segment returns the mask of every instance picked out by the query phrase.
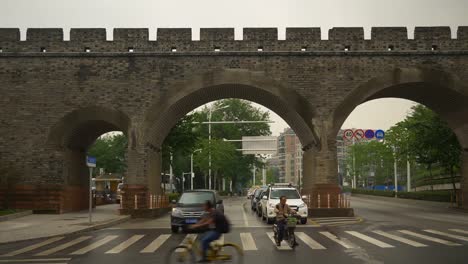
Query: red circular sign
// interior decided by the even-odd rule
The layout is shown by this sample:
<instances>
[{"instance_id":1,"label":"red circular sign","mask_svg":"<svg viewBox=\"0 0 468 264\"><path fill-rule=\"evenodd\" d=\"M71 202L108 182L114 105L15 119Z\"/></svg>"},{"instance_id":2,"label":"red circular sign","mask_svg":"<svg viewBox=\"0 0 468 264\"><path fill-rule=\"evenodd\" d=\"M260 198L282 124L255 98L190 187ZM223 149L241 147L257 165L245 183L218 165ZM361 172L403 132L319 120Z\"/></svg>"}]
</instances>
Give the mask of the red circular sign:
<instances>
[{"instance_id":1,"label":"red circular sign","mask_svg":"<svg viewBox=\"0 0 468 264\"><path fill-rule=\"evenodd\" d=\"M351 140L354 135L353 130L349 129L345 129L347 130L344 130L343 135L343 139L350 140Z\"/></svg>"},{"instance_id":2,"label":"red circular sign","mask_svg":"<svg viewBox=\"0 0 468 264\"><path fill-rule=\"evenodd\" d=\"M357 139L363 139L365 135L365 134L364 130L360 129L358 129L354 131L354 137Z\"/></svg>"}]
</instances>

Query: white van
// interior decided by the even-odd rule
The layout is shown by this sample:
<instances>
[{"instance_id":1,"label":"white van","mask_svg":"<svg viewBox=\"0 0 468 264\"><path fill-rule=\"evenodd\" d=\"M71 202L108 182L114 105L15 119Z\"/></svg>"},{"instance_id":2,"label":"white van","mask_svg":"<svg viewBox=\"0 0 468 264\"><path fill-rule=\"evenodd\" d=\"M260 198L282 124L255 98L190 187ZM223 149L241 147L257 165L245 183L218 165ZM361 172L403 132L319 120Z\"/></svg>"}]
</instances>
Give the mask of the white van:
<instances>
[{"instance_id":1,"label":"white van","mask_svg":"<svg viewBox=\"0 0 468 264\"><path fill-rule=\"evenodd\" d=\"M262 198L261 201L262 215L261 213L262 220L264 220L269 224L273 223L276 217L274 210L276 205L280 202L280 197L284 195L287 199L287 203L291 209L295 210L301 218L301 224L307 224L308 210L306 203L302 200L306 197L301 197L299 193L296 188L289 184L276 184L269 187Z\"/></svg>"}]
</instances>

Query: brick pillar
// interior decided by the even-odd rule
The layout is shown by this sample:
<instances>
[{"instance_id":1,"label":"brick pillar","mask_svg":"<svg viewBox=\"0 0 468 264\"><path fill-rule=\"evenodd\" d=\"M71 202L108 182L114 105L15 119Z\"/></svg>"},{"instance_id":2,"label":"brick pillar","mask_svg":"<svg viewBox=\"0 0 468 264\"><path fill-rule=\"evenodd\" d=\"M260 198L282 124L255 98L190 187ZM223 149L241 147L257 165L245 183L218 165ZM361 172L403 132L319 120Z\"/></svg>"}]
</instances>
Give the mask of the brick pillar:
<instances>
[{"instance_id":1,"label":"brick pillar","mask_svg":"<svg viewBox=\"0 0 468 264\"><path fill-rule=\"evenodd\" d=\"M328 196L330 196L330 207L335 209L338 205L338 196L341 192L341 188L338 184L337 165L336 151L321 151L309 150L304 152L303 157L303 184L304 182L302 193L311 195L312 202L310 206L319 207L318 201L318 197L320 194L320 208L324 208L328 207Z\"/></svg>"}]
</instances>

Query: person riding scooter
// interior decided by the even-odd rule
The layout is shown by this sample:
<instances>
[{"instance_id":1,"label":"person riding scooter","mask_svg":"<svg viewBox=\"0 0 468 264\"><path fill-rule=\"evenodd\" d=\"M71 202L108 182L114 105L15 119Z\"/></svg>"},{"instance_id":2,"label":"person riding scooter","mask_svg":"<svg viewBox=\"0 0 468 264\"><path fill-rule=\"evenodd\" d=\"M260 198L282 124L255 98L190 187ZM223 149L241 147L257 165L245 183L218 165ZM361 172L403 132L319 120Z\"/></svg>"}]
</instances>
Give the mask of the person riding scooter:
<instances>
[{"instance_id":1,"label":"person riding scooter","mask_svg":"<svg viewBox=\"0 0 468 264\"><path fill-rule=\"evenodd\" d=\"M293 214L297 213L294 210L289 207L286 203L287 199L285 196L281 196L280 199L280 203L275 206L275 210L274 211L276 214L276 224L278 229L277 240L277 246L280 246L281 242L283 239L286 223L287 215ZM299 245L296 242L295 245Z\"/></svg>"}]
</instances>

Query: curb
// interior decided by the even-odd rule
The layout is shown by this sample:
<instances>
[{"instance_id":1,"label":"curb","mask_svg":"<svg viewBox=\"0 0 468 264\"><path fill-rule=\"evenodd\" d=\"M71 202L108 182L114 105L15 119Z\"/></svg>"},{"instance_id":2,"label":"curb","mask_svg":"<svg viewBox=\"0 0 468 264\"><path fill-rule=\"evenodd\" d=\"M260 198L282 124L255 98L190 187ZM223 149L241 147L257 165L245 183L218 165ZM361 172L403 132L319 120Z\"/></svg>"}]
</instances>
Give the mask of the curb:
<instances>
[{"instance_id":1,"label":"curb","mask_svg":"<svg viewBox=\"0 0 468 264\"><path fill-rule=\"evenodd\" d=\"M25 239L6 242L0 242L0 245L12 243L22 242L34 240L39 239L49 238L63 236L78 234L96 230L104 229L105 228L125 222L131 219L131 216L126 216L118 219L110 220L106 222L98 224L78 230L70 232L59 234L47 236L43 236L32 238Z\"/></svg>"},{"instance_id":2,"label":"curb","mask_svg":"<svg viewBox=\"0 0 468 264\"><path fill-rule=\"evenodd\" d=\"M33 213L32 210L28 210L26 211L10 214L8 215L0 216L0 222L6 221L22 217L29 215L31 215Z\"/></svg>"}]
</instances>

